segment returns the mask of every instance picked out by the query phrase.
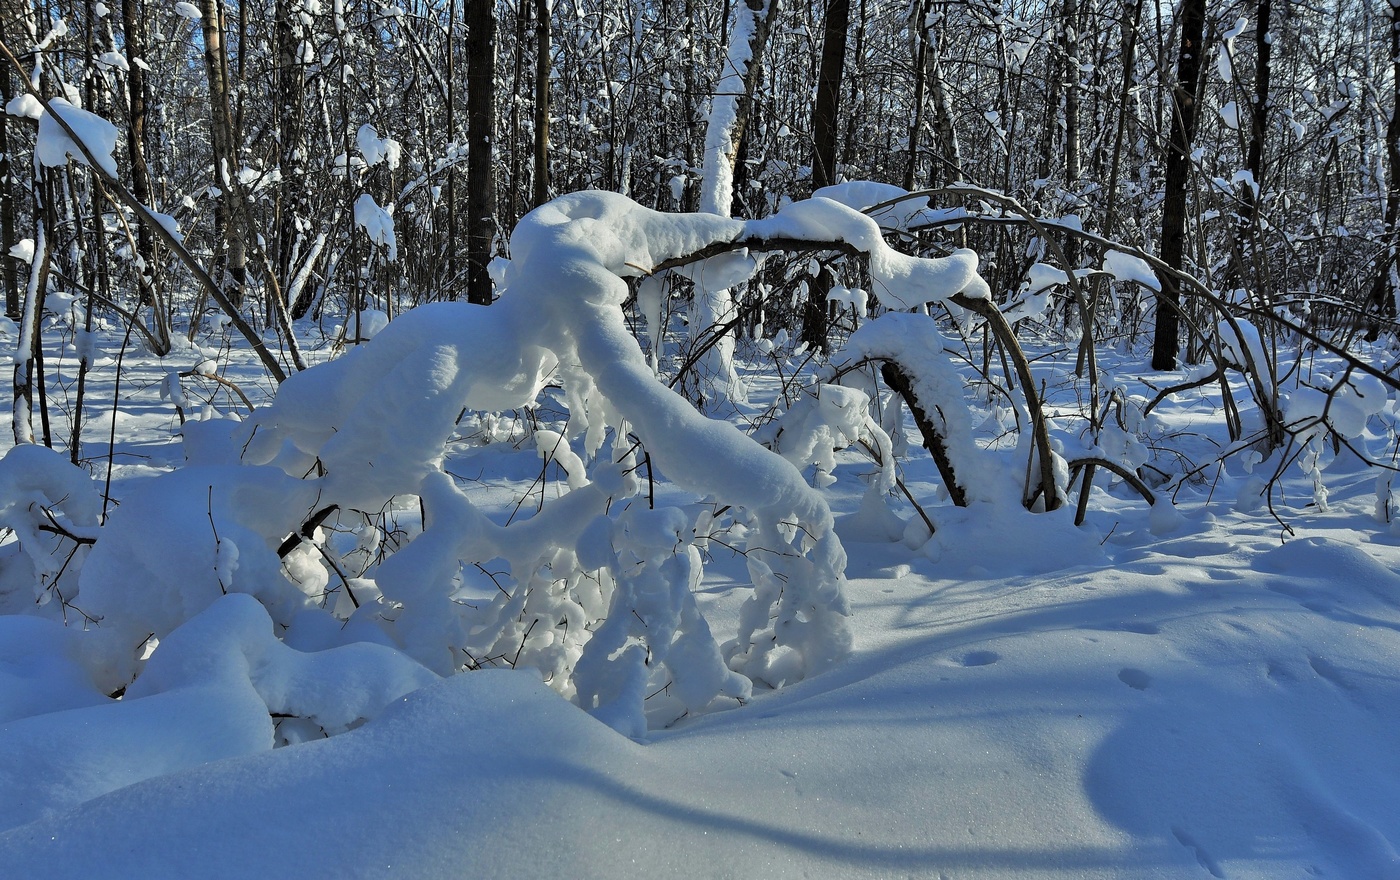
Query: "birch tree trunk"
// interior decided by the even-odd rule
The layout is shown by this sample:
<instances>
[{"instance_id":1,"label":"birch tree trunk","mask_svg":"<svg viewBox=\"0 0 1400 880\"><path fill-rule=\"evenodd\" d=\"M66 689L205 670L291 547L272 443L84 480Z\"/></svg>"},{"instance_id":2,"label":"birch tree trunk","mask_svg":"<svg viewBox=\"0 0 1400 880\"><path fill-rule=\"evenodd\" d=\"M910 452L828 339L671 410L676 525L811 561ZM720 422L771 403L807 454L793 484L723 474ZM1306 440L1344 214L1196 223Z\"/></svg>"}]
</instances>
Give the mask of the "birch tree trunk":
<instances>
[{"instance_id":1,"label":"birch tree trunk","mask_svg":"<svg viewBox=\"0 0 1400 880\"><path fill-rule=\"evenodd\" d=\"M749 116L758 67L780 0L738 0L733 7L729 31L730 44L725 66L715 87L707 126L700 206L701 211L726 217L731 216L735 160Z\"/></svg>"},{"instance_id":2,"label":"birch tree trunk","mask_svg":"<svg viewBox=\"0 0 1400 880\"><path fill-rule=\"evenodd\" d=\"M13 164L11 156L12 150L9 113L0 113L0 232L6 245L17 241L16 228L16 200L14 196ZM18 278L14 260L0 258L0 269L4 287L4 315L14 321L20 318L20 302ZM9 64L0 64L0 98L7 107L15 96ZM8 44L6 16L0 15L0 40Z\"/></svg>"}]
</instances>

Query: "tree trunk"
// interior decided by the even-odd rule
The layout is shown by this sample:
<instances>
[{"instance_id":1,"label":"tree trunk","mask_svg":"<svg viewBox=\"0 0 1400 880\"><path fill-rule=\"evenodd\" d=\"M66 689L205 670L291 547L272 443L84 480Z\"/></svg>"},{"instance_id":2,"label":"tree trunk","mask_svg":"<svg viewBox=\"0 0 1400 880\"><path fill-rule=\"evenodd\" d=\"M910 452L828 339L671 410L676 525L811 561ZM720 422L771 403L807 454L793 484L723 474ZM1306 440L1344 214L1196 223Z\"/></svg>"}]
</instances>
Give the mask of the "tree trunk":
<instances>
[{"instance_id":1,"label":"tree trunk","mask_svg":"<svg viewBox=\"0 0 1400 880\"><path fill-rule=\"evenodd\" d=\"M748 120L757 73L773 19L777 13L779 0L743 0L735 3L729 29L732 40L748 35L746 46L742 49L731 46L728 62L715 87L707 129L700 210L728 217L731 213L734 168L738 151Z\"/></svg>"},{"instance_id":2,"label":"tree trunk","mask_svg":"<svg viewBox=\"0 0 1400 880\"><path fill-rule=\"evenodd\" d=\"M309 239L299 231L298 223L310 215L307 184L307 152L303 95L305 88L305 69L300 56L301 39L297 8L288 0L277 0L275 12L278 51L277 90L275 102L280 154L279 161L281 173L277 224L276 265L280 290L293 291L298 259L305 259L305 244ZM292 318L302 318L309 310L313 291L303 284L294 302L290 304Z\"/></svg>"},{"instance_id":3,"label":"tree trunk","mask_svg":"<svg viewBox=\"0 0 1400 880\"><path fill-rule=\"evenodd\" d=\"M224 18L222 0L202 0L201 8L206 67L209 89L211 137L215 184L221 192L218 204L226 250L227 295L236 308L242 306L246 277L246 244L245 235L246 211L241 199L241 187L238 181L238 147L233 119L227 54L224 38Z\"/></svg>"},{"instance_id":4,"label":"tree trunk","mask_svg":"<svg viewBox=\"0 0 1400 880\"><path fill-rule=\"evenodd\" d=\"M143 59L146 52L145 31L145 20L138 6L140 0L122 0L122 14L126 55L128 63L127 80L129 123L127 129L127 141L133 195L144 204L151 205L153 195L150 172L146 156L146 127L148 115L147 86L147 72L136 60ZM155 282L156 259L154 234L142 223L137 230L138 269L142 287L148 291Z\"/></svg>"},{"instance_id":5,"label":"tree trunk","mask_svg":"<svg viewBox=\"0 0 1400 880\"><path fill-rule=\"evenodd\" d=\"M521 215L530 209L529 196L531 189L523 180L525 157L520 147L523 112L523 97L526 92L526 60L525 56L526 36L532 29L533 0L517 0L514 17L512 91L513 99L508 102L509 118L506 148L509 154L508 188L504 204L504 221L506 229L513 229Z\"/></svg>"},{"instance_id":6,"label":"tree trunk","mask_svg":"<svg viewBox=\"0 0 1400 880\"><path fill-rule=\"evenodd\" d=\"M37 162L32 187L33 206L36 231L34 248L23 303L19 338L14 359L13 376L12 429L15 445L36 442L32 421L32 411L36 393L43 396L42 343L41 337L43 310L49 279L52 248L48 239L49 232L55 225L56 216L51 203L52 193L47 181L53 175L50 170L37 168ZM44 422L45 445L51 445L48 436L46 416Z\"/></svg>"},{"instance_id":7,"label":"tree trunk","mask_svg":"<svg viewBox=\"0 0 1400 880\"><path fill-rule=\"evenodd\" d=\"M1268 106L1270 99L1272 41L1269 34L1269 27L1271 16L1271 0L1259 0L1257 13L1256 38L1256 63L1255 92L1251 107L1251 129L1245 168L1252 174L1255 187L1243 186L1242 195L1245 216L1251 223L1257 211L1257 199L1263 183L1263 160Z\"/></svg>"},{"instance_id":8,"label":"tree trunk","mask_svg":"<svg viewBox=\"0 0 1400 880\"><path fill-rule=\"evenodd\" d=\"M922 134L926 85L926 60L929 49L926 32L920 23L926 18L929 0L924 1L912 9L918 21L912 21L910 30L914 44L914 54L912 111L908 137L906 166L902 187L908 191L914 190L919 164L919 148Z\"/></svg>"},{"instance_id":9,"label":"tree trunk","mask_svg":"<svg viewBox=\"0 0 1400 880\"><path fill-rule=\"evenodd\" d=\"M1064 154L1066 209L1075 211L1079 203L1076 197L1082 172L1080 110L1080 87L1081 73L1078 0L1064 0L1061 12L1060 41L1062 52L1062 87L1064 98ZM1070 272L1079 267L1080 257L1080 242L1071 236L1062 246L1067 264L1064 268ZM1067 324L1078 315L1091 311L1087 303L1065 302L1065 317ZM1092 344L1093 326L1081 327L1084 337L1084 347ZM1081 293L1080 288L1074 287L1076 294Z\"/></svg>"},{"instance_id":10,"label":"tree trunk","mask_svg":"<svg viewBox=\"0 0 1400 880\"><path fill-rule=\"evenodd\" d=\"M468 32L466 50L468 58L467 85L468 165L467 232L467 292L469 302L486 305L492 301L492 284L487 268L491 259L495 227L496 192L492 153L494 137L495 105L496 25L493 0L466 0L465 12Z\"/></svg>"},{"instance_id":11,"label":"tree trunk","mask_svg":"<svg viewBox=\"0 0 1400 880\"><path fill-rule=\"evenodd\" d=\"M550 110L551 43L551 0L534 0L536 7L535 36L536 62L534 115L533 180L532 207L537 207L547 201L550 185L549 164Z\"/></svg>"},{"instance_id":12,"label":"tree trunk","mask_svg":"<svg viewBox=\"0 0 1400 880\"><path fill-rule=\"evenodd\" d=\"M1061 38L1063 68L1064 118L1065 183L1067 189L1073 192L1081 174L1081 139L1079 118L1080 112L1080 66L1079 13L1078 0L1064 0L1062 9ZM1071 248L1077 244L1071 240Z\"/></svg>"},{"instance_id":13,"label":"tree trunk","mask_svg":"<svg viewBox=\"0 0 1400 880\"><path fill-rule=\"evenodd\" d=\"M1392 2L1391 7L1390 51L1392 66L1392 111L1386 132L1386 151L1389 180L1385 202L1383 251L1378 263L1369 295L1369 303L1376 320L1371 321L1365 337L1372 342L1379 337L1383 322L1393 322L1396 317L1396 292L1392 286L1392 276L1396 269L1400 245L1400 182L1400 4Z\"/></svg>"},{"instance_id":14,"label":"tree trunk","mask_svg":"<svg viewBox=\"0 0 1400 880\"><path fill-rule=\"evenodd\" d=\"M824 21L822 50L817 91L812 123L814 145L812 164L812 185L814 190L835 184L838 131L839 101L844 70L850 11L849 0L827 0ZM828 343L829 315L828 294L832 286L828 270L821 270L810 282L803 315L802 339L816 350L826 351Z\"/></svg>"},{"instance_id":15,"label":"tree trunk","mask_svg":"<svg viewBox=\"0 0 1400 880\"><path fill-rule=\"evenodd\" d=\"M925 28L925 38L928 43L928 50L925 55L926 75L935 111L935 124L939 139L940 159L945 170L936 178L953 184L965 180L961 149L955 126L951 97L948 91L941 56L941 47L935 38L935 23ZM936 184L935 176L931 174L930 185Z\"/></svg>"},{"instance_id":16,"label":"tree trunk","mask_svg":"<svg viewBox=\"0 0 1400 880\"><path fill-rule=\"evenodd\" d=\"M1187 197L1191 165L1191 152L1197 117L1196 95L1200 72L1206 0L1184 0L1181 10L1180 45L1176 83L1172 95L1171 137L1166 151L1161 259L1175 270L1182 270L1185 250ZM1158 271L1157 275L1161 289L1157 305L1154 332L1152 367L1157 370L1175 370L1180 349L1179 330L1181 293L1177 278L1172 274Z\"/></svg>"},{"instance_id":17,"label":"tree trunk","mask_svg":"<svg viewBox=\"0 0 1400 880\"><path fill-rule=\"evenodd\" d=\"M1248 172L1249 179L1240 181L1237 188L1238 206L1234 220L1234 237L1228 281L1230 285L1240 284L1248 288L1258 304L1263 305L1269 300L1269 290L1262 273L1257 234L1258 197L1263 185L1263 164L1271 68L1271 42L1268 31L1271 14L1271 0L1259 0L1257 7L1257 23L1255 35L1256 58L1253 93L1250 98L1249 115L1249 131L1244 170Z\"/></svg>"},{"instance_id":18,"label":"tree trunk","mask_svg":"<svg viewBox=\"0 0 1400 880\"><path fill-rule=\"evenodd\" d=\"M1123 11L1123 18L1121 23L1123 72L1117 99L1119 114L1115 131L1107 183L1108 193L1104 214L1103 233L1111 239L1117 236L1117 214L1124 140L1128 126L1130 100L1134 81L1133 70L1136 63L1136 53L1138 29L1144 0L1129 0Z\"/></svg>"},{"instance_id":19,"label":"tree trunk","mask_svg":"<svg viewBox=\"0 0 1400 880\"><path fill-rule=\"evenodd\" d=\"M6 250L16 242L16 200L14 196L11 134L9 126L9 114L0 112L0 233ZM14 261L0 254L0 264L3 268L4 306L6 317L17 321L21 316L18 278ZM0 74L0 98L7 107L14 96L10 65L4 64ZM8 44L8 35L5 22L6 16L0 15L0 40Z\"/></svg>"},{"instance_id":20,"label":"tree trunk","mask_svg":"<svg viewBox=\"0 0 1400 880\"><path fill-rule=\"evenodd\" d=\"M845 61L850 12L850 0L827 0L824 21L822 50L817 91L812 120L812 128L814 145L812 167L812 186L814 190L834 184L837 177L835 164L837 152L839 103Z\"/></svg>"}]
</instances>

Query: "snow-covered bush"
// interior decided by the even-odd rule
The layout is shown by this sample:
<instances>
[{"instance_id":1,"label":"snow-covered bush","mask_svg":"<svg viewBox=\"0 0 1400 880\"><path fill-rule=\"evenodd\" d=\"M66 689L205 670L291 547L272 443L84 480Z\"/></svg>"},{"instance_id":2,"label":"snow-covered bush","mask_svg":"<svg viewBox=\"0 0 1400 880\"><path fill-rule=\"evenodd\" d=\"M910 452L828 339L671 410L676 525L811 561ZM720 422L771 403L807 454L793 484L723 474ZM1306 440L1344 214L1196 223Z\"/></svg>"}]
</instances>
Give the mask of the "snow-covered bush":
<instances>
[{"instance_id":1,"label":"snow-covered bush","mask_svg":"<svg viewBox=\"0 0 1400 880\"><path fill-rule=\"evenodd\" d=\"M936 260L911 258L891 250L870 218L827 198L793 204L769 219L747 223L709 215L664 215L604 192L558 198L522 219L511 241L512 261L502 266L500 300L489 308L447 302L406 312L346 355L288 378L273 401L245 419L186 423L187 466L130 492L99 533L93 486L72 466L19 467L39 450L12 451L0 473L42 476L6 492L6 515L40 584L58 577L56 541L91 549L70 600L97 624L86 654L97 687L137 693L186 628L235 593L255 597L287 644L312 651L371 641L443 675L494 664L533 669L555 689L629 734L645 731L647 695L663 692L671 717L820 672L848 651L843 551L827 503L795 467L813 462L830 473L830 449L863 438L880 449L888 468L871 490L885 493L893 483L889 437L869 417L866 394L832 385L814 405L791 412L778 455L728 423L709 419L661 382L624 321L629 278L670 267L696 278L722 265L725 284L740 283L759 261L724 256L776 240L814 242L864 252L885 299L907 307L966 291L986 293L971 251ZM568 486L531 516L499 524L443 466L448 445L486 414L532 407L552 383L566 419L534 431L539 454L562 466ZM703 546L718 531L745 560L752 586L732 633L713 633L694 594L703 574ZM650 473L689 493L694 502L653 505L637 472L644 456ZM345 724L299 704L289 713L328 730Z\"/></svg>"},{"instance_id":2,"label":"snow-covered bush","mask_svg":"<svg viewBox=\"0 0 1400 880\"><path fill-rule=\"evenodd\" d=\"M11 449L0 461L0 528L12 532L17 540L0 548L0 598L8 597L17 607L0 607L0 613L23 611L23 603L36 603L42 607L56 598L66 616L67 604L76 592L76 580L90 545L97 534L102 505L99 494L87 474L50 449L30 443Z\"/></svg>"}]
</instances>

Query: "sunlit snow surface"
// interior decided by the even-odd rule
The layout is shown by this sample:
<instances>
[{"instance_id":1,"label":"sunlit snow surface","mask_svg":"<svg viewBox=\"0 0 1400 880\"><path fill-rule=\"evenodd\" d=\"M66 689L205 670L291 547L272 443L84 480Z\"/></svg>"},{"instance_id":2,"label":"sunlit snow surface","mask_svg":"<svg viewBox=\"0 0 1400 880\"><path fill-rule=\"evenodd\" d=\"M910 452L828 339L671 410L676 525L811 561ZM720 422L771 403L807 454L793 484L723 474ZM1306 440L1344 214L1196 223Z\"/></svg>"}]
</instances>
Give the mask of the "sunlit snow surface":
<instances>
[{"instance_id":1,"label":"sunlit snow surface","mask_svg":"<svg viewBox=\"0 0 1400 880\"><path fill-rule=\"evenodd\" d=\"M982 504L958 512L936 502L934 468L914 442L903 480L934 514L940 531L922 548L846 539L853 654L829 671L729 710L688 719L639 743L615 733L523 673L489 670L436 681L412 666L382 688L419 686L349 732L270 751L259 698L234 686L166 689L146 717L108 728L96 714L112 704L85 686L56 627L28 618L0 618L0 815L31 821L0 831L0 877L533 877L778 876L1378 878L1400 876L1400 549L1388 526L1373 519L1375 476L1340 458L1328 468L1329 510L1311 509L1312 477L1291 469L1278 508L1296 533L1287 536L1267 513L1234 510L1249 477L1235 464L1178 493L1180 524L1155 535L1146 505L1128 492L1095 490L1087 525L1074 529L1071 510L1037 516ZM119 420L118 492L180 460L172 410L155 388L166 370L190 365L127 354L128 406ZM1202 458L1219 420L1195 390L1158 410L1179 446ZM841 530L864 535L858 517L869 461L840 454L828 494ZM730 628L744 595L737 563L716 558L700 602L716 628ZM509 507L539 464L533 445L499 458L522 463L473 484L484 508ZM248 632L233 663L253 662L273 684L287 656L263 641L249 605L235 602L225 632ZM81 786L113 787L137 760L184 766L88 800ZM1105 352L1106 368L1134 392L1144 361ZM1047 356L1035 364L1054 394L1068 364ZM200 749L226 754L243 742L247 753L201 765ZM90 454L101 454L106 420L92 426ZM744 378L772 398L759 374Z\"/></svg>"}]
</instances>

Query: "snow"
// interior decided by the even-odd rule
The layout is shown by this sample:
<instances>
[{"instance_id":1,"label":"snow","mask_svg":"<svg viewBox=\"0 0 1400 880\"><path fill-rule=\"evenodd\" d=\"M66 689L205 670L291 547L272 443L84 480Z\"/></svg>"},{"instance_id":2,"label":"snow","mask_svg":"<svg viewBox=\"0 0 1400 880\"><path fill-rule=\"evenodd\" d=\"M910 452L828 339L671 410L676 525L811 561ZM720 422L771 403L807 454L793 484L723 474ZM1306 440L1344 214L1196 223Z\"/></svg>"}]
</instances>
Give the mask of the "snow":
<instances>
[{"instance_id":1,"label":"snow","mask_svg":"<svg viewBox=\"0 0 1400 880\"><path fill-rule=\"evenodd\" d=\"M1232 130L1238 130L1240 127L1240 112L1238 103L1232 100L1227 102L1220 107L1218 111L1226 127Z\"/></svg>"},{"instance_id":2,"label":"snow","mask_svg":"<svg viewBox=\"0 0 1400 880\"><path fill-rule=\"evenodd\" d=\"M59 698L80 705L14 720L0 727L0 786L7 794L0 807L0 828L10 828L56 813L144 779L162 776L220 759L271 750L275 736L270 713L301 716L331 733L373 716L392 701L435 680L435 676L381 645L354 644L306 655L279 642L261 604L245 596L227 596L162 641L142 675L121 701L111 701L72 681L74 672L49 680L65 690Z\"/></svg>"},{"instance_id":3,"label":"snow","mask_svg":"<svg viewBox=\"0 0 1400 880\"><path fill-rule=\"evenodd\" d=\"M1118 564L1090 562L1047 577L945 579L928 560L864 551L857 653L850 663L806 685L653 737L645 746L620 736L519 672L461 675L416 691L359 729L332 739L226 759L149 779L0 835L0 861L39 876L459 876L464 865L486 876L655 876L731 874L859 876L1198 877L1279 877L1315 870L1337 877L1385 877L1395 873L1396 754L1389 744L1398 714L1391 659L1399 646L1393 630L1361 619L1394 620L1395 573L1356 547L1318 536L1255 551L1222 540L1224 528L1192 517L1183 531L1138 557L1120 544ZM298 817L313 817L336 834L309 834Z\"/></svg>"},{"instance_id":4,"label":"snow","mask_svg":"<svg viewBox=\"0 0 1400 880\"><path fill-rule=\"evenodd\" d=\"M188 2L181 1L174 4L175 12L182 18L191 22L199 22L202 18L202 14L198 7Z\"/></svg>"},{"instance_id":5,"label":"snow","mask_svg":"<svg viewBox=\"0 0 1400 880\"><path fill-rule=\"evenodd\" d=\"M10 247L8 252L10 256L27 263L32 263L35 251L35 239L25 238Z\"/></svg>"},{"instance_id":6,"label":"snow","mask_svg":"<svg viewBox=\"0 0 1400 880\"><path fill-rule=\"evenodd\" d=\"M624 321L628 281L677 256L754 237L839 240L871 252L880 303L910 308L980 287L975 254L918 262L885 252L880 222L823 197L757 222L651 212L614 193L579 193L537 208L516 229L492 307L447 303L361 317L372 339L260 393L251 357L212 341L164 361L132 349L123 368L123 408L91 429L119 433L113 493L63 455L28 443L0 457L0 838L4 871L32 877L490 876L1189 877L1400 877L1400 686L1400 543L1389 521L1389 486L1334 437L1378 458L1393 446L1397 407L1385 385L1321 351L1299 360L1280 405L1300 447L1265 456L1243 448L1200 481L1175 472L1152 505L1099 472L1080 527L1072 509L1030 514L1020 504L1027 450L1002 435L1023 417L929 314L888 312L865 319L825 371L780 388L765 365L791 366L784 337L734 361L754 400L733 422L706 418L665 386ZM1142 352L1104 348L1098 366L1118 405L1097 437L1083 431L1073 349L1026 339L1058 444L1134 467L1230 449L1216 385L1171 395L1144 417L1141 403L1184 374L1142 376ZM860 361L897 359L937 426L971 503L956 508L905 417ZM161 385L199 406L199 382L226 375L258 395L254 413L176 425ZM736 244L733 256L685 269L730 284L755 268ZM1156 284L1142 258L1109 251L1103 269L1119 281ZM1261 329L1237 320L1222 346L1232 362L1265 345ZM1240 375L1228 375L1237 405L1258 417ZM92 371L95 394L113 394L111 363ZM1288 530L1262 510L1264 478L1279 474L1270 500ZM1039 265L1030 288L1068 280L1060 269ZM1281 364L1300 354L1279 338Z\"/></svg>"},{"instance_id":7,"label":"snow","mask_svg":"<svg viewBox=\"0 0 1400 880\"><path fill-rule=\"evenodd\" d=\"M386 249L386 259L390 262L397 261L397 239L395 233L393 215L387 210L379 206L373 197L367 193L363 193L357 199L354 206L354 217L356 225L363 229L373 243Z\"/></svg>"},{"instance_id":8,"label":"snow","mask_svg":"<svg viewBox=\"0 0 1400 880\"><path fill-rule=\"evenodd\" d=\"M1013 321L1026 319L1035 320L1041 319L1049 306L1051 291L1056 287L1069 285L1069 273L1062 269L1048 264L1038 262L1031 265L1028 270L1027 286L1018 299L1006 305L1003 310L1008 320ZM1076 271L1076 277L1082 277L1082 271Z\"/></svg>"},{"instance_id":9,"label":"snow","mask_svg":"<svg viewBox=\"0 0 1400 880\"><path fill-rule=\"evenodd\" d=\"M963 399L963 383L944 352L945 340L935 324L924 315L891 313L868 323L851 335L844 350L832 359L832 369L837 371L866 359L889 360L898 363L909 376L915 396L937 425L958 481L971 500L996 505L1019 505L1019 490L1007 476L1002 462L977 445Z\"/></svg>"},{"instance_id":10,"label":"snow","mask_svg":"<svg viewBox=\"0 0 1400 880\"><path fill-rule=\"evenodd\" d=\"M1236 319L1233 326L1229 322L1221 321L1215 329L1221 342L1222 358L1227 365L1243 370L1259 370L1271 373L1272 360L1268 357L1268 351L1257 327L1252 323L1244 319Z\"/></svg>"},{"instance_id":11,"label":"snow","mask_svg":"<svg viewBox=\"0 0 1400 880\"><path fill-rule=\"evenodd\" d=\"M675 274L691 279L697 287L689 326L705 331L731 323L739 314L732 288L752 277L760 266L760 260L741 249L678 268ZM711 410L718 409L717 403L729 402L747 402L747 389L734 367L735 334L732 329L723 333L704 354L697 367L711 399ZM709 341L704 335L695 340L703 344Z\"/></svg>"},{"instance_id":12,"label":"snow","mask_svg":"<svg viewBox=\"0 0 1400 880\"><path fill-rule=\"evenodd\" d=\"M728 29L728 49L720 77L715 84L707 119L700 198L701 211L728 217L732 200L734 167L732 152L738 148L736 134L740 99L746 93L745 83L752 56L751 42L761 19L771 14L770 0L759 0L756 9L747 2L733 4Z\"/></svg>"},{"instance_id":13,"label":"snow","mask_svg":"<svg viewBox=\"0 0 1400 880\"><path fill-rule=\"evenodd\" d=\"M1139 257L1116 250L1107 250L1103 257L1103 271L1108 272L1116 281L1136 283L1148 290L1155 291L1160 290L1160 281L1149 264Z\"/></svg>"},{"instance_id":14,"label":"snow","mask_svg":"<svg viewBox=\"0 0 1400 880\"><path fill-rule=\"evenodd\" d=\"M37 120L44 114L43 106L39 99L26 92L18 95L6 104L5 112L9 115Z\"/></svg>"},{"instance_id":15,"label":"snow","mask_svg":"<svg viewBox=\"0 0 1400 880\"><path fill-rule=\"evenodd\" d=\"M109 122L60 98L52 98L48 104L93 156L103 171L112 178L117 177L117 166L113 155L118 137L118 130ZM81 148L71 139L66 131L46 112L39 117L39 126L36 154L40 163L48 167L64 167L69 157L86 166L88 161Z\"/></svg>"},{"instance_id":16,"label":"snow","mask_svg":"<svg viewBox=\"0 0 1400 880\"><path fill-rule=\"evenodd\" d=\"M885 205L879 210L869 214L883 229L904 231L919 223L928 221L932 217L927 196L912 196L900 187L874 181L857 180L849 181L818 189L812 193L814 197L829 199L859 211L864 211L877 205Z\"/></svg>"},{"instance_id":17,"label":"snow","mask_svg":"<svg viewBox=\"0 0 1400 880\"><path fill-rule=\"evenodd\" d=\"M177 242L183 242L184 238L183 234L179 228L178 221L171 215L153 211L150 211L151 217L164 228L169 235Z\"/></svg>"},{"instance_id":18,"label":"snow","mask_svg":"<svg viewBox=\"0 0 1400 880\"><path fill-rule=\"evenodd\" d=\"M363 157L366 167L373 167L382 162L386 163L390 170L396 170L400 164L402 147L396 140L387 137L381 138L372 124L366 123L358 129L356 138L358 147Z\"/></svg>"},{"instance_id":19,"label":"snow","mask_svg":"<svg viewBox=\"0 0 1400 880\"><path fill-rule=\"evenodd\" d=\"M815 197L810 200L788 204L771 217L746 223L746 233L764 239L789 238L808 241L817 240L845 242L868 254L873 293L888 307L910 309L946 299L960 292L980 299L990 295L986 283L977 273L978 255L969 249L958 249L944 258L918 258L903 254L886 244L876 221L855 209L826 198Z\"/></svg>"},{"instance_id":20,"label":"snow","mask_svg":"<svg viewBox=\"0 0 1400 880\"><path fill-rule=\"evenodd\" d=\"M97 60L100 66L109 69L113 69L125 71L129 71L129 65L125 56L116 52L104 52L99 55Z\"/></svg>"}]
</instances>

